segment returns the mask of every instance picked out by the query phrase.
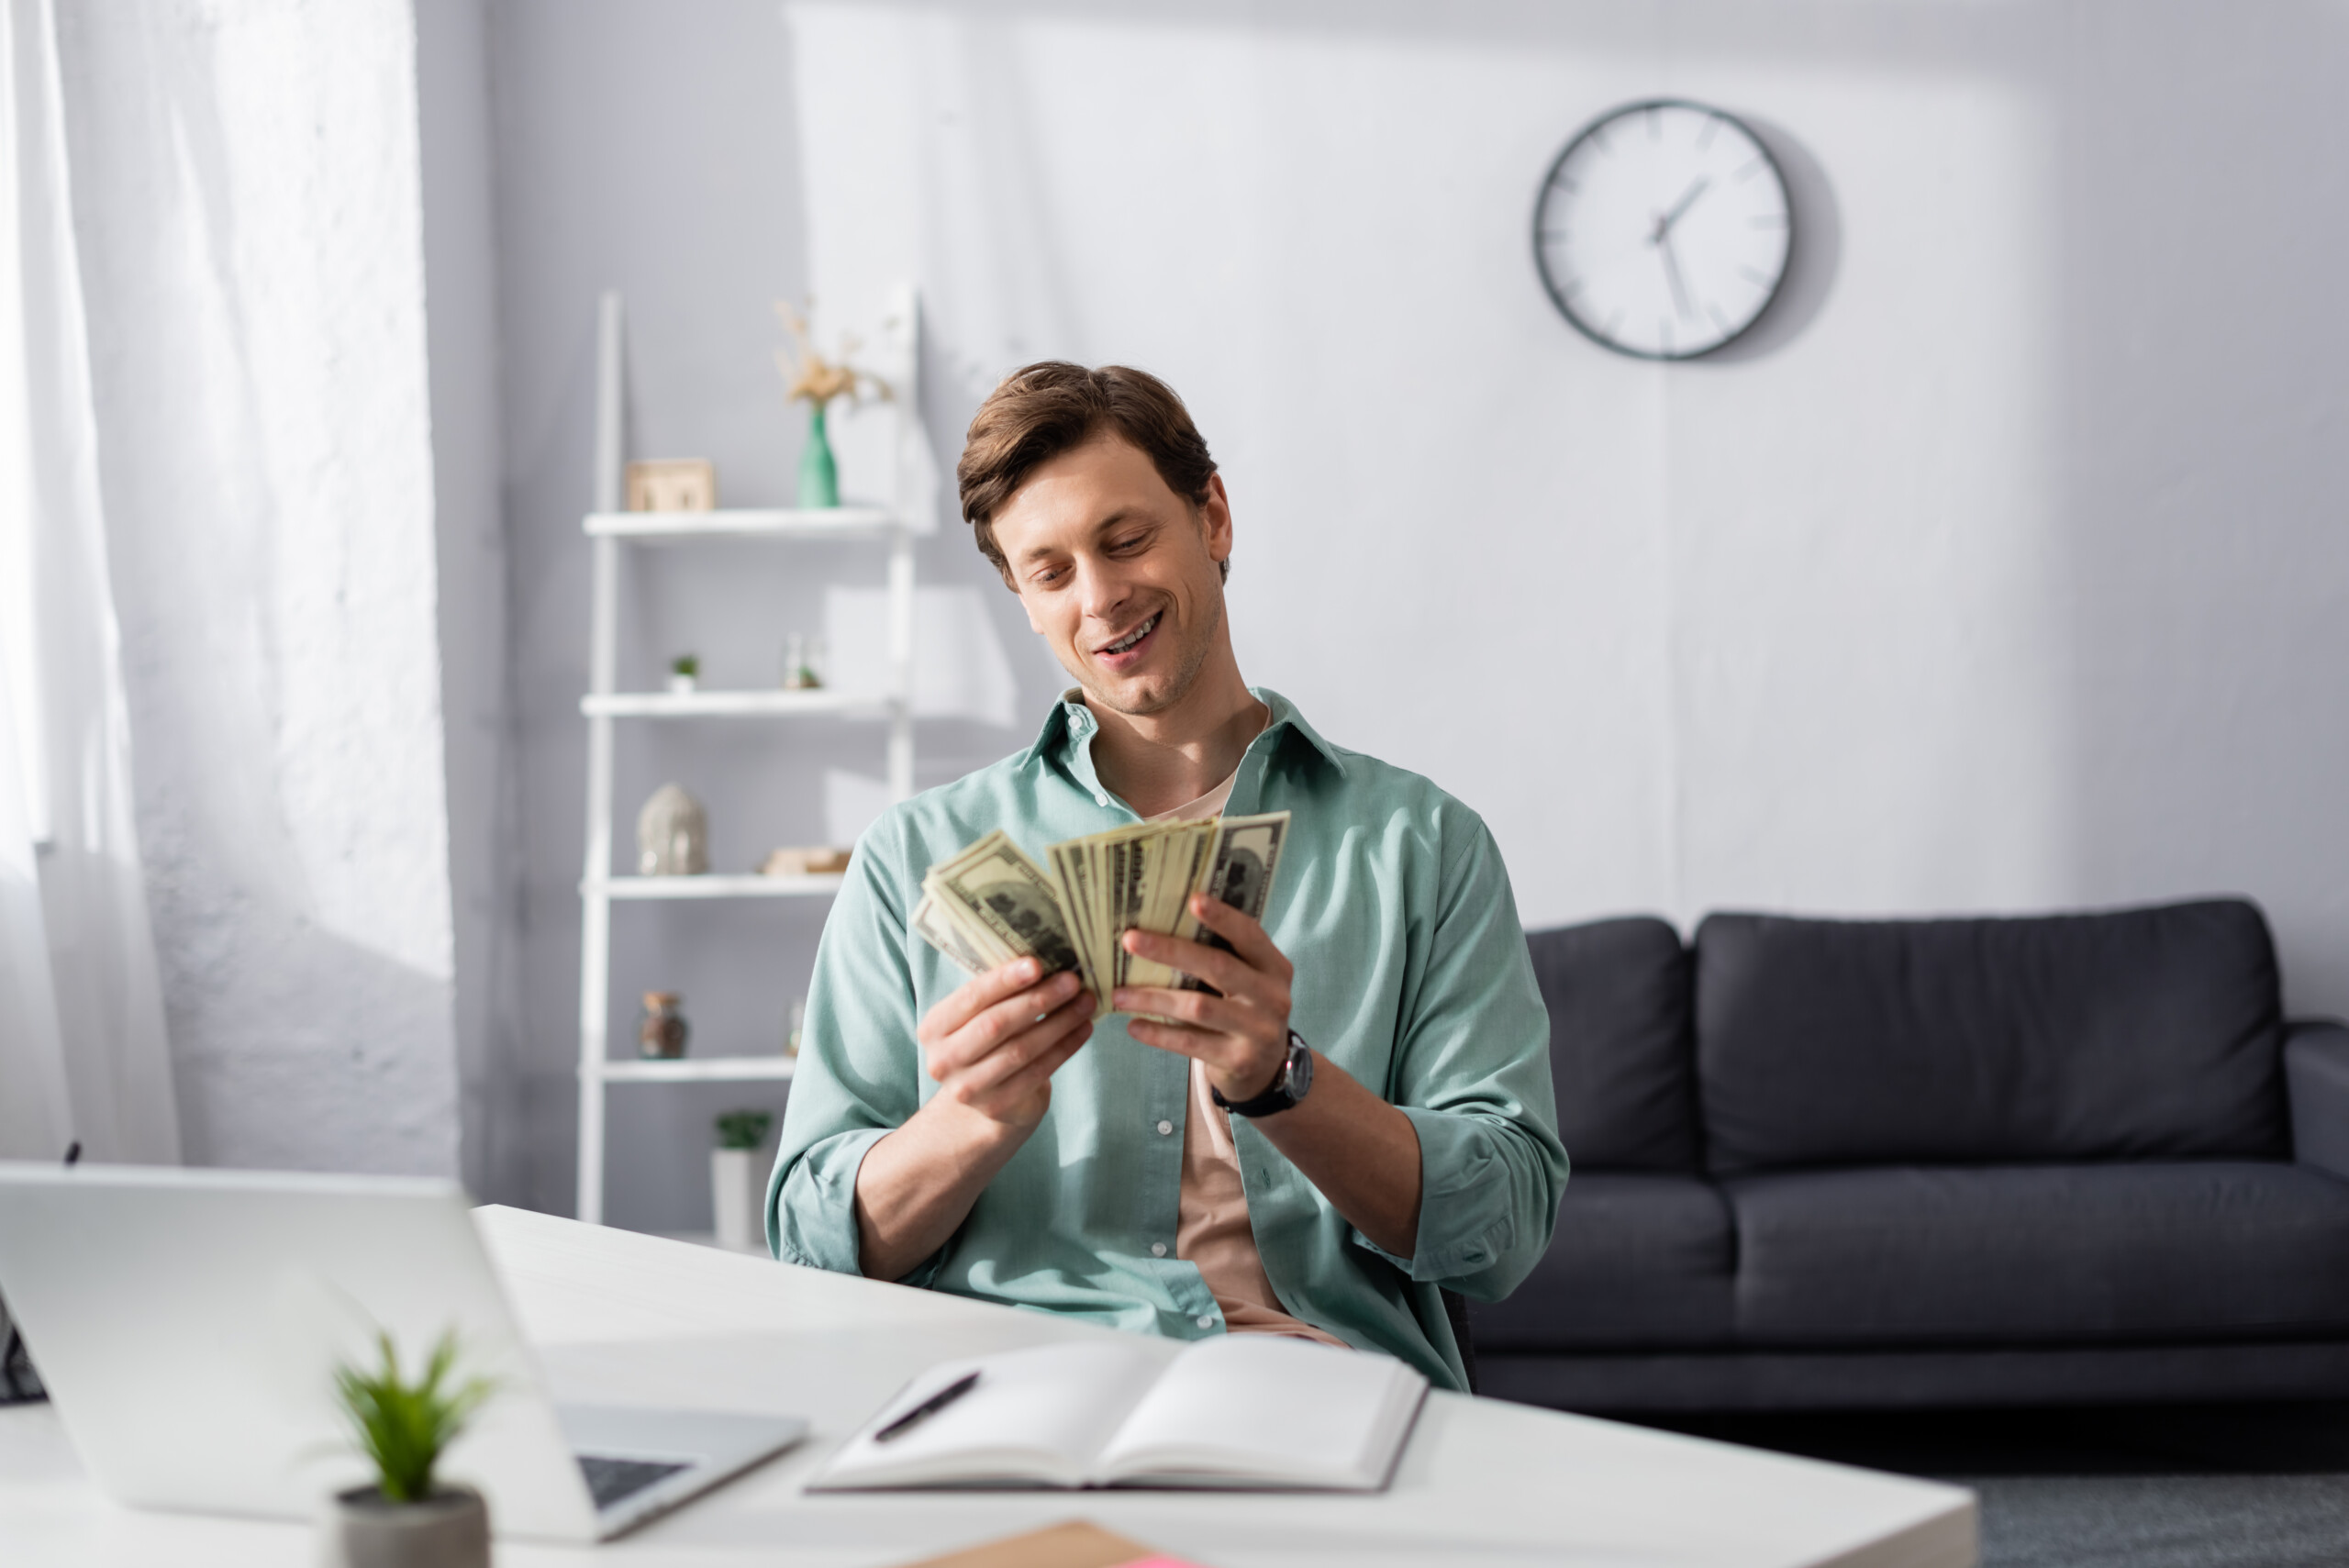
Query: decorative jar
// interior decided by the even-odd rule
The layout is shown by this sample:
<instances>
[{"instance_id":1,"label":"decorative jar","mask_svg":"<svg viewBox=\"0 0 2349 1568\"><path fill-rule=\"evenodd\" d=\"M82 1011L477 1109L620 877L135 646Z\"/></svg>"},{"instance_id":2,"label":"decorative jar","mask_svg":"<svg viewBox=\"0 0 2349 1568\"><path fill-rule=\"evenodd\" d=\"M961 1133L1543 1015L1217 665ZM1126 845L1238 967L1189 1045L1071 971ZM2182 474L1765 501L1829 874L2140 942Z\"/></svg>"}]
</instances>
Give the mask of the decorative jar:
<instances>
[{"instance_id":1,"label":"decorative jar","mask_svg":"<svg viewBox=\"0 0 2349 1568\"><path fill-rule=\"evenodd\" d=\"M681 1058L685 1054L690 1028L682 1009L681 994L655 991L644 993L638 1028L640 1054L645 1059L670 1060Z\"/></svg>"}]
</instances>

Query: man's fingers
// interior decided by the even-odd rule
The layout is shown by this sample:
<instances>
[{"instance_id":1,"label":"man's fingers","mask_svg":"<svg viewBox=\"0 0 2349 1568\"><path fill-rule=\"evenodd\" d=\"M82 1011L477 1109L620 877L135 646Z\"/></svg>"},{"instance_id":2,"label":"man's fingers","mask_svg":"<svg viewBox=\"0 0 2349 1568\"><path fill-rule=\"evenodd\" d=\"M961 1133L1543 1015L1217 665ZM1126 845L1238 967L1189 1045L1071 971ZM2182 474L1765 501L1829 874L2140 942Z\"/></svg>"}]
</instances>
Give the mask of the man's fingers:
<instances>
[{"instance_id":1,"label":"man's fingers","mask_svg":"<svg viewBox=\"0 0 2349 1568\"><path fill-rule=\"evenodd\" d=\"M1231 953L1191 940L1131 929L1122 936L1128 951L1168 965L1212 985L1227 995L1238 995L1252 990L1260 974Z\"/></svg>"},{"instance_id":2,"label":"man's fingers","mask_svg":"<svg viewBox=\"0 0 2349 1568\"><path fill-rule=\"evenodd\" d=\"M1087 1017L1081 1026L1033 1059L988 1088L971 1096L967 1103L989 1115L1019 1106L1030 1098L1092 1038L1092 1020Z\"/></svg>"},{"instance_id":3,"label":"man's fingers","mask_svg":"<svg viewBox=\"0 0 2349 1568\"><path fill-rule=\"evenodd\" d=\"M1291 972L1288 962L1257 920L1238 909L1205 894L1194 894L1189 900L1190 910L1206 927L1231 943L1239 957L1251 967L1286 977Z\"/></svg>"},{"instance_id":4,"label":"man's fingers","mask_svg":"<svg viewBox=\"0 0 2349 1568\"><path fill-rule=\"evenodd\" d=\"M1247 1041L1229 1033L1145 1018L1135 1018L1128 1024L1129 1034L1144 1045L1197 1059L1209 1068L1230 1072L1237 1071L1254 1058Z\"/></svg>"},{"instance_id":5,"label":"man's fingers","mask_svg":"<svg viewBox=\"0 0 2349 1568\"><path fill-rule=\"evenodd\" d=\"M977 975L938 1002L924 1019L924 1026L933 1030L933 1038L941 1040L965 1026L979 1014L1019 991L1034 984L1041 974L1041 965L1034 957L1027 955Z\"/></svg>"},{"instance_id":6,"label":"man's fingers","mask_svg":"<svg viewBox=\"0 0 2349 1568\"><path fill-rule=\"evenodd\" d=\"M1092 1021L1089 999L1080 995L1028 1029L958 1075L957 1089L966 1099L978 1095L996 1095L1006 1084L1012 1083L1064 1046L1073 1052L1072 1038L1079 1045L1090 1033Z\"/></svg>"},{"instance_id":7,"label":"man's fingers","mask_svg":"<svg viewBox=\"0 0 2349 1568\"><path fill-rule=\"evenodd\" d=\"M992 1004L935 1042L929 1055L934 1077L977 1062L1016 1034L1063 1006L1081 992L1082 980L1074 972L1063 971L1039 985L1019 991Z\"/></svg>"},{"instance_id":8,"label":"man's fingers","mask_svg":"<svg viewBox=\"0 0 2349 1568\"><path fill-rule=\"evenodd\" d=\"M1191 1029L1224 1033L1241 1033L1247 1021L1241 1017L1238 1005L1229 997L1212 996L1201 992L1156 987L1119 987L1113 994L1113 1006L1117 1011L1170 1020Z\"/></svg>"}]
</instances>

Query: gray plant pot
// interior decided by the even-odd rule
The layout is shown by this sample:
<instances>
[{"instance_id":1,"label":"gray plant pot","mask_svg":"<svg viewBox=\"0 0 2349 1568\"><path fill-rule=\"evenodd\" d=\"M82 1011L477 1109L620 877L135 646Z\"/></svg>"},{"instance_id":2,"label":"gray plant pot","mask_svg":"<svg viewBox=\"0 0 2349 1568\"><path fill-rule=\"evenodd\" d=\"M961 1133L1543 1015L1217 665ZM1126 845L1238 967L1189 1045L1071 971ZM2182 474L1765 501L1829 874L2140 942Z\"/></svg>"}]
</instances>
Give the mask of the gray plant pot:
<instances>
[{"instance_id":1,"label":"gray plant pot","mask_svg":"<svg viewBox=\"0 0 2349 1568\"><path fill-rule=\"evenodd\" d=\"M484 1500L470 1487L442 1486L422 1503L392 1503L373 1485L339 1493L320 1523L318 1568L488 1568L491 1559L488 1515Z\"/></svg>"}]
</instances>

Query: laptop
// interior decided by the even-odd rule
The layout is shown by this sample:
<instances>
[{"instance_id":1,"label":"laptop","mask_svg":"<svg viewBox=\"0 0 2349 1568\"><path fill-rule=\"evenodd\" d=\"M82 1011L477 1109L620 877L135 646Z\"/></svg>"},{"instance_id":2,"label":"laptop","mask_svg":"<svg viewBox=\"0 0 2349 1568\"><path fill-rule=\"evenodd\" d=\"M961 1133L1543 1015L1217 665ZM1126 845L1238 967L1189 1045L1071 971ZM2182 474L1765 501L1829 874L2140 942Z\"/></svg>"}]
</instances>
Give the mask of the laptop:
<instances>
[{"instance_id":1,"label":"laptop","mask_svg":"<svg viewBox=\"0 0 2349 1568\"><path fill-rule=\"evenodd\" d=\"M516 1325L459 1185L429 1179L0 1162L0 1285L68 1433L98 1487L118 1501L143 1508L315 1518L329 1494L372 1480L333 1400L336 1365L377 1366L377 1332L388 1331L411 1378L444 1330L458 1336L458 1373L489 1376L498 1388L444 1456L438 1474L484 1492L495 1534L580 1542L603 1540L646 1521L799 1441L807 1423L797 1417L554 1403Z\"/></svg>"}]
</instances>

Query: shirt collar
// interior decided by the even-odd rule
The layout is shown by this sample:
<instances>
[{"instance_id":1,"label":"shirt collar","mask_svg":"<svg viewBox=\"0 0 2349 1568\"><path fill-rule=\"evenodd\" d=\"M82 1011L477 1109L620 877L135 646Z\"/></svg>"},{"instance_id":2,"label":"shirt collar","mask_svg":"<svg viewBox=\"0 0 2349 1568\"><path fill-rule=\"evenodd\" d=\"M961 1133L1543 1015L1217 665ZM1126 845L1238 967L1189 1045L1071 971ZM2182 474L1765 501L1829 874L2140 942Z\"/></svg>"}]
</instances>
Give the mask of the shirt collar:
<instances>
[{"instance_id":1,"label":"shirt collar","mask_svg":"<svg viewBox=\"0 0 2349 1568\"><path fill-rule=\"evenodd\" d=\"M1084 704L1081 687L1070 686L1060 695L1022 761L1029 763L1058 758L1070 750L1088 749L1098 724ZM1268 687L1250 687L1251 692L1270 709L1270 720L1258 740L1286 728L1305 743L1341 777L1347 773L1344 753L1321 738L1290 700Z\"/></svg>"}]
</instances>

